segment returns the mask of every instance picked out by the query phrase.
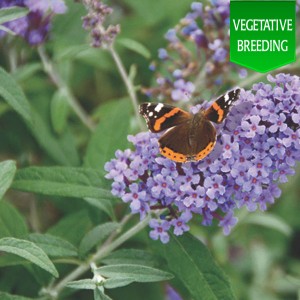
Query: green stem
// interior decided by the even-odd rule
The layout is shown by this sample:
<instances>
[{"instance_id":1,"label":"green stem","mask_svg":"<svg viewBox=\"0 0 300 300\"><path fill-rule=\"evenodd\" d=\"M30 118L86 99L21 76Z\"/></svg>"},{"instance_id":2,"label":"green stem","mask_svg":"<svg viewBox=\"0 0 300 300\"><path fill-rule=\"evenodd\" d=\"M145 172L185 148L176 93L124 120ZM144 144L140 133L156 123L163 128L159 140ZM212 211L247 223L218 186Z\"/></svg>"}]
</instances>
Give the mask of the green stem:
<instances>
[{"instance_id":1,"label":"green stem","mask_svg":"<svg viewBox=\"0 0 300 300\"><path fill-rule=\"evenodd\" d=\"M38 49L38 53L41 59L45 71L49 76L55 85L60 89L67 91L68 95L68 101L70 106L78 117L86 127L90 129L92 132L95 128L95 125L88 115L82 108L79 104L76 98L75 98L65 82L63 80L55 69L52 63L48 57L45 50L43 46L39 46Z\"/></svg>"},{"instance_id":2,"label":"green stem","mask_svg":"<svg viewBox=\"0 0 300 300\"><path fill-rule=\"evenodd\" d=\"M120 236L109 244L104 243L105 246L100 248L88 261L83 263L75 269L53 287L48 289L56 299L60 293L64 288L68 282L75 280L89 270L91 264L97 264L104 257L110 253L129 239L146 227L150 218L149 214L144 220L138 223L133 227Z\"/></svg>"},{"instance_id":3,"label":"green stem","mask_svg":"<svg viewBox=\"0 0 300 300\"><path fill-rule=\"evenodd\" d=\"M134 87L126 71L121 59L118 54L115 50L113 46L114 45L112 45L108 47L108 49L112 56L115 63L124 82L126 87L133 106L137 121L140 128L141 129L143 129L143 124L142 124L138 109L138 102L135 91Z\"/></svg>"}]
</instances>

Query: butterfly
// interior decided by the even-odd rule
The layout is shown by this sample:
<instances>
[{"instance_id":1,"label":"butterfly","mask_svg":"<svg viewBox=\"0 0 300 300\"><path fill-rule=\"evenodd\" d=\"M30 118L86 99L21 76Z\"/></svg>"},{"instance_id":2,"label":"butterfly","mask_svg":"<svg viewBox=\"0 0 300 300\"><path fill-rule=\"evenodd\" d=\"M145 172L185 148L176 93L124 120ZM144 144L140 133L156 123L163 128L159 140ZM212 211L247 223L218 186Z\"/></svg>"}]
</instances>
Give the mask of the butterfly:
<instances>
[{"instance_id":1,"label":"butterfly","mask_svg":"<svg viewBox=\"0 0 300 300\"><path fill-rule=\"evenodd\" d=\"M176 162L183 163L193 161L198 161L204 159L214 148L216 141L216 130L212 122L219 124L225 119L232 105L239 97L241 89L237 88L228 92L220 97L206 110L202 109L198 113L194 114L185 111L177 107L161 103L142 103L139 108L139 113L145 118L149 131L156 133L166 131L158 140L160 153L164 156Z\"/></svg>"}]
</instances>

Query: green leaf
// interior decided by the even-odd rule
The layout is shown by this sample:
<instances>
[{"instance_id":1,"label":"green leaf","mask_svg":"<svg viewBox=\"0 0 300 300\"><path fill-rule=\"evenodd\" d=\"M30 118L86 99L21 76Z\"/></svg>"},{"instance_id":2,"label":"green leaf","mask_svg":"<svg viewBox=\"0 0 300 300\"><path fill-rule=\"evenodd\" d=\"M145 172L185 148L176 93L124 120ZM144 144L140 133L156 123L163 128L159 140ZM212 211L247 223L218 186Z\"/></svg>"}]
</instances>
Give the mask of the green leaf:
<instances>
[{"instance_id":1,"label":"green leaf","mask_svg":"<svg viewBox=\"0 0 300 300\"><path fill-rule=\"evenodd\" d=\"M138 42L134 40L126 38L119 38L118 40L117 38L117 43L120 44L126 48L139 54L147 59L148 59L151 57L151 53L145 46Z\"/></svg>"},{"instance_id":2,"label":"green leaf","mask_svg":"<svg viewBox=\"0 0 300 300\"><path fill-rule=\"evenodd\" d=\"M59 257L69 257L76 256L78 255L76 247L74 246L69 242L59 237L56 237L49 234L42 234L34 233L29 235L29 240L33 242L43 250L48 256Z\"/></svg>"},{"instance_id":3,"label":"green leaf","mask_svg":"<svg viewBox=\"0 0 300 300\"><path fill-rule=\"evenodd\" d=\"M77 246L80 242L87 231L91 228L92 224L88 214L86 210L83 210L70 214L61 219L61 220L48 230L48 233L52 235L58 236L68 241Z\"/></svg>"},{"instance_id":4,"label":"green leaf","mask_svg":"<svg viewBox=\"0 0 300 300\"><path fill-rule=\"evenodd\" d=\"M19 190L47 195L80 198L90 197L98 199L105 198L113 198L107 186L107 184L101 176L102 173L97 171L98 170L84 168L64 167L29 167L24 169L19 170L16 175L12 187Z\"/></svg>"},{"instance_id":5,"label":"green leaf","mask_svg":"<svg viewBox=\"0 0 300 300\"><path fill-rule=\"evenodd\" d=\"M0 267L14 266L21 265L30 265L31 263L27 260L19 256L12 254L7 253L6 255L0 255Z\"/></svg>"},{"instance_id":6,"label":"green leaf","mask_svg":"<svg viewBox=\"0 0 300 300\"><path fill-rule=\"evenodd\" d=\"M55 60L59 60L57 61L64 60L72 60L76 58L79 55L90 50L91 46L87 44L79 44L81 45L77 45L65 46L58 50L55 56Z\"/></svg>"},{"instance_id":7,"label":"green leaf","mask_svg":"<svg viewBox=\"0 0 300 300\"><path fill-rule=\"evenodd\" d=\"M56 91L51 101L51 117L52 125L55 131L59 134L63 131L67 123L67 119L69 110L69 106L67 98L68 96L68 91L64 89L59 89L61 90Z\"/></svg>"},{"instance_id":8,"label":"green leaf","mask_svg":"<svg viewBox=\"0 0 300 300\"><path fill-rule=\"evenodd\" d=\"M58 273L55 267L43 250L30 241L13 238L2 238L0 241L0 251L14 254L24 258L29 261L43 269L51 274L55 277L58 277Z\"/></svg>"},{"instance_id":9,"label":"green leaf","mask_svg":"<svg viewBox=\"0 0 300 300\"><path fill-rule=\"evenodd\" d=\"M23 238L27 236L28 232L27 227L22 215L9 203L4 201L0 202L0 238L4 237L8 237Z\"/></svg>"},{"instance_id":10,"label":"green leaf","mask_svg":"<svg viewBox=\"0 0 300 300\"><path fill-rule=\"evenodd\" d=\"M104 293L104 292L102 287L97 287L94 291L94 300L113 300L110 297L105 294Z\"/></svg>"},{"instance_id":11,"label":"green leaf","mask_svg":"<svg viewBox=\"0 0 300 300\"><path fill-rule=\"evenodd\" d=\"M34 76L37 72L42 70L43 69L42 64L37 62L31 63L30 64L29 62L25 64L16 68L12 74L12 75L17 82L21 82L29 79Z\"/></svg>"},{"instance_id":12,"label":"green leaf","mask_svg":"<svg viewBox=\"0 0 300 300\"><path fill-rule=\"evenodd\" d=\"M111 265L120 264L135 264L147 266L152 267L156 265L157 263L154 256L148 252L144 250L136 249L122 249L114 252L102 259L102 263Z\"/></svg>"},{"instance_id":13,"label":"green leaf","mask_svg":"<svg viewBox=\"0 0 300 300\"><path fill-rule=\"evenodd\" d=\"M243 221L243 223L253 224L262 226L279 231L280 232L288 237L290 237L292 233L292 229L284 220L277 216L273 214L269 213L257 213L253 214L249 214Z\"/></svg>"},{"instance_id":14,"label":"green leaf","mask_svg":"<svg viewBox=\"0 0 300 300\"><path fill-rule=\"evenodd\" d=\"M66 284L66 287L76 289L84 289L93 290L97 287L95 282L91 279L81 279L83 280L73 281L72 281Z\"/></svg>"},{"instance_id":15,"label":"green leaf","mask_svg":"<svg viewBox=\"0 0 300 300\"><path fill-rule=\"evenodd\" d=\"M28 15L27 14L29 10L27 8L19 7L9 7L7 8L1 8L0 13L0 24L20 18L26 15Z\"/></svg>"},{"instance_id":16,"label":"green leaf","mask_svg":"<svg viewBox=\"0 0 300 300\"><path fill-rule=\"evenodd\" d=\"M3 300L32 300L35 298L30 298L17 295L7 294L9 293L0 292L0 299Z\"/></svg>"},{"instance_id":17,"label":"green leaf","mask_svg":"<svg viewBox=\"0 0 300 300\"><path fill-rule=\"evenodd\" d=\"M38 143L49 155L53 159L57 162L64 165L69 165L73 166L79 165L79 159L77 151L75 147L74 142L71 135L69 131L67 130L62 134L58 137L54 135L49 125L37 110L33 107L32 109L33 121L34 126L28 124L29 127Z\"/></svg>"},{"instance_id":18,"label":"green leaf","mask_svg":"<svg viewBox=\"0 0 300 300\"><path fill-rule=\"evenodd\" d=\"M32 118L30 106L22 90L11 75L7 73L4 69L0 67L0 94L7 103L29 123L32 124Z\"/></svg>"},{"instance_id":19,"label":"green leaf","mask_svg":"<svg viewBox=\"0 0 300 300\"><path fill-rule=\"evenodd\" d=\"M16 165L15 161L9 160L1 162L0 163L0 201L6 192L9 187L10 187L12 182L15 175L16 169Z\"/></svg>"},{"instance_id":20,"label":"green leaf","mask_svg":"<svg viewBox=\"0 0 300 300\"><path fill-rule=\"evenodd\" d=\"M108 289L112 289L120 287L123 287L128 285L134 282L135 282L135 280L131 278L110 278L106 280L104 284L104 287Z\"/></svg>"},{"instance_id":21,"label":"green leaf","mask_svg":"<svg viewBox=\"0 0 300 300\"><path fill-rule=\"evenodd\" d=\"M82 257L83 256L87 253L95 246L100 244L105 239L113 232L118 229L120 225L117 223L112 222L108 222L103 224L102 224L95 227L86 234L82 240L79 247L79 253Z\"/></svg>"},{"instance_id":22,"label":"green leaf","mask_svg":"<svg viewBox=\"0 0 300 300\"><path fill-rule=\"evenodd\" d=\"M128 100L123 100L121 101L115 101L114 104L109 113L104 116L100 121L98 126L92 136L88 145L86 155L84 159L84 165L88 167L95 168L103 169L106 162L113 158L116 150L121 149L128 143L126 138L129 130L130 114L131 109L130 104Z\"/></svg>"},{"instance_id":23,"label":"green leaf","mask_svg":"<svg viewBox=\"0 0 300 300\"><path fill-rule=\"evenodd\" d=\"M228 279L219 266L215 262L207 249L201 241L189 234L185 234L179 238L173 235L172 235L169 243L163 246L165 259L167 260L170 270L174 272L178 278L183 282L190 293L195 300L214 299L230 300L235 299Z\"/></svg>"},{"instance_id":24,"label":"green leaf","mask_svg":"<svg viewBox=\"0 0 300 300\"><path fill-rule=\"evenodd\" d=\"M131 264L119 264L117 265L113 265L105 266L95 269L95 273L102 275L100 276L109 277L123 279L130 279L134 282L153 282L167 280L172 279L173 275L164 271L154 268L146 266Z\"/></svg>"},{"instance_id":25,"label":"green leaf","mask_svg":"<svg viewBox=\"0 0 300 300\"><path fill-rule=\"evenodd\" d=\"M101 200L92 198L84 198L85 201L91 205L97 208L101 211L105 212L111 219L115 220L116 218L113 207L113 205L115 201L113 203L112 199L107 199L101 198Z\"/></svg>"}]
</instances>

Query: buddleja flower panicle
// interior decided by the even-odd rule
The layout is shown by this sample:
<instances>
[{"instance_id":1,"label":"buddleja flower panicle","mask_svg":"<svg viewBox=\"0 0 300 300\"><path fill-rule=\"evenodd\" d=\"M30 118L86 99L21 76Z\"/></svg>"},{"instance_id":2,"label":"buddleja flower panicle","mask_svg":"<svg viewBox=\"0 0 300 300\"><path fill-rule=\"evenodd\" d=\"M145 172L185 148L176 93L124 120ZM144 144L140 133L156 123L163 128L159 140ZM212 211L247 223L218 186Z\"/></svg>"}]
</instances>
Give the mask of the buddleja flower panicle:
<instances>
[{"instance_id":1,"label":"buddleja flower panicle","mask_svg":"<svg viewBox=\"0 0 300 300\"><path fill-rule=\"evenodd\" d=\"M243 79L247 74L246 69L242 69L229 62L229 0L213 0L211 4L204 7L201 2L193 2L191 5L191 11L173 28L169 29L165 35L168 45L164 48L160 48L158 51L159 62L152 63L149 68L155 72L157 80L157 86L144 89L145 95L169 102L176 101L190 101L192 93L197 96L196 90L199 90L199 84L202 90L206 88L211 91L213 87L228 84L232 85L230 77L223 76L230 71L238 74Z\"/></svg>"},{"instance_id":2,"label":"buddleja flower panicle","mask_svg":"<svg viewBox=\"0 0 300 300\"><path fill-rule=\"evenodd\" d=\"M150 235L154 239L159 239L164 243L168 242L168 231L173 231L175 235L180 235L189 230L188 222L192 219L206 226L210 226L215 219L223 229L224 234L229 234L231 228L237 223L237 219L234 215L235 210L245 207L251 212L257 209L266 210L268 205L273 203L282 194L277 184L286 182L289 176L295 173L294 169L296 162L300 160L300 132L299 123L295 122L300 117L300 77L284 74L279 74L274 77L270 75L267 78L270 83L259 83L254 85L251 91L242 90L238 100L223 123L216 126L217 132L217 142L213 151L202 161L182 164L176 163L163 157L159 154L158 143L159 134L144 132L128 138L134 145L134 150L116 151L116 158L106 164L105 168L108 173L106 177L113 180L112 189L113 194L121 198L124 202L129 203L132 213L138 213L142 219L149 213L154 217L149 225L152 229ZM192 109L193 113L200 109L198 105Z\"/></svg>"},{"instance_id":3,"label":"buddleja flower panicle","mask_svg":"<svg viewBox=\"0 0 300 300\"><path fill-rule=\"evenodd\" d=\"M112 8L105 4L101 1L97 0L82 0L88 10L88 14L83 18L83 29L90 30L91 34L90 34L92 39L91 46L97 48L102 47L106 47L112 44L115 38L120 31L120 25L110 25L106 26L105 23L108 16L112 14L113 10Z\"/></svg>"}]
</instances>

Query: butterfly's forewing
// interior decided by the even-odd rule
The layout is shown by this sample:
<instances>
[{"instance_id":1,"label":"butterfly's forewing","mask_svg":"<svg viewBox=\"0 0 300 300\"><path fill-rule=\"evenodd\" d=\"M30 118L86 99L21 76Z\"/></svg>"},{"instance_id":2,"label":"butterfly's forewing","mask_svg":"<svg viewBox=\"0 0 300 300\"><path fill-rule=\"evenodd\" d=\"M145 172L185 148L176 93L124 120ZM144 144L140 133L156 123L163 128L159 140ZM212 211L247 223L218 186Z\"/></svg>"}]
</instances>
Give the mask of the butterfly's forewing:
<instances>
[{"instance_id":1,"label":"butterfly's forewing","mask_svg":"<svg viewBox=\"0 0 300 300\"><path fill-rule=\"evenodd\" d=\"M221 123L227 115L231 106L239 97L240 93L240 89L234 89L236 90L232 90L221 96L204 112L204 115L206 119L215 123Z\"/></svg>"},{"instance_id":2,"label":"butterfly's forewing","mask_svg":"<svg viewBox=\"0 0 300 300\"><path fill-rule=\"evenodd\" d=\"M164 130L168 129L174 126L187 122L191 117L189 113L179 108L169 105L158 103L144 103L140 105L139 113L145 118L148 127L151 132L160 132Z\"/></svg>"}]
</instances>

